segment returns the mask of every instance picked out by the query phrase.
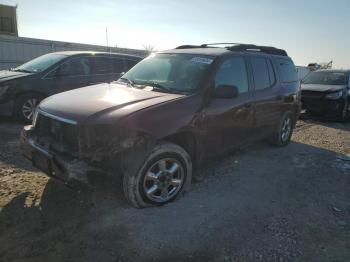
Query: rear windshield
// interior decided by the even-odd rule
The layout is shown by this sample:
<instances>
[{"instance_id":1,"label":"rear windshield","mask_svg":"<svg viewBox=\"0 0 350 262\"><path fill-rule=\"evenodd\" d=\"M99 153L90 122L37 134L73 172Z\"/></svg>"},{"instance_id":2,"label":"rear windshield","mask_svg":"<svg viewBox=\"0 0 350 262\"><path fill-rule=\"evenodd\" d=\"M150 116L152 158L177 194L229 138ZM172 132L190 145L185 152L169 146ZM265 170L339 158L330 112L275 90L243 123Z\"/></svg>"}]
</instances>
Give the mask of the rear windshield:
<instances>
[{"instance_id":1,"label":"rear windshield","mask_svg":"<svg viewBox=\"0 0 350 262\"><path fill-rule=\"evenodd\" d=\"M330 85L346 85L347 83L347 74L343 72L320 71L317 71L309 74L302 82L302 83L307 84L311 84Z\"/></svg>"}]
</instances>

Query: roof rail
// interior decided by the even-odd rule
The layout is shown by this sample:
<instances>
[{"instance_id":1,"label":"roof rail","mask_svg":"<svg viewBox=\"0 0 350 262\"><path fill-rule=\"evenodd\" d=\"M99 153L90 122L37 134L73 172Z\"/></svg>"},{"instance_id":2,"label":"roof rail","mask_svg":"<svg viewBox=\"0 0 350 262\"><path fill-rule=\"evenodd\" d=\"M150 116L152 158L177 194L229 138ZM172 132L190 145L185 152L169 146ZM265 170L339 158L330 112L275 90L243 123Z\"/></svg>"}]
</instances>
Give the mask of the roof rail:
<instances>
[{"instance_id":1,"label":"roof rail","mask_svg":"<svg viewBox=\"0 0 350 262\"><path fill-rule=\"evenodd\" d=\"M284 50L269 46L262 46L250 44L234 43L209 43L211 44L193 45L183 45L175 48L177 49L181 49L202 48L207 48L219 45L226 45L224 48L231 51L246 51L257 52L261 52L269 54L284 56L288 56L287 52Z\"/></svg>"},{"instance_id":2,"label":"roof rail","mask_svg":"<svg viewBox=\"0 0 350 262\"><path fill-rule=\"evenodd\" d=\"M250 44L239 44L229 47L227 47L228 50L233 51L250 51L261 52L269 54L284 56L288 56L287 52L284 50L269 46L261 46Z\"/></svg>"}]
</instances>

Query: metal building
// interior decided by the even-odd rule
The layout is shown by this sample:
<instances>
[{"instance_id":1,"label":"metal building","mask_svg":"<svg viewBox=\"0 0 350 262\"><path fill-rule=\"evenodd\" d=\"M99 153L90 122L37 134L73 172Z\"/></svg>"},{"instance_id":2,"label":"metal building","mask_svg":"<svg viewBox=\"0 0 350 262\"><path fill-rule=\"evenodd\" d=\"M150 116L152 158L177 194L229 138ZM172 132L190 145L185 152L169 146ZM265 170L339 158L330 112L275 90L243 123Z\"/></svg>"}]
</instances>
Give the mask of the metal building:
<instances>
[{"instance_id":1,"label":"metal building","mask_svg":"<svg viewBox=\"0 0 350 262\"><path fill-rule=\"evenodd\" d=\"M47 53L59 51L64 51L68 50L75 51L100 51L118 53L131 54L138 55L144 57L149 53L144 50L121 48L110 47L84 44L65 42L47 40L30 38L22 37L17 37L4 35L0 35L0 70L12 68L24 63L34 58Z\"/></svg>"}]
</instances>

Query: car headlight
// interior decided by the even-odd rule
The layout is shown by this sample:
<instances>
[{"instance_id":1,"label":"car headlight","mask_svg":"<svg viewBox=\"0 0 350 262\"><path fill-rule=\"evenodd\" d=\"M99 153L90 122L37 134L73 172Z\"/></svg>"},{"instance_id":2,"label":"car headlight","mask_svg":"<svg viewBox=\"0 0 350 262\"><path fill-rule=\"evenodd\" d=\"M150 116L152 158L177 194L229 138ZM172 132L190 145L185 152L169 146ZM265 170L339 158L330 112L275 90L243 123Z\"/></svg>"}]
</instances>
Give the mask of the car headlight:
<instances>
[{"instance_id":1,"label":"car headlight","mask_svg":"<svg viewBox=\"0 0 350 262\"><path fill-rule=\"evenodd\" d=\"M328 94L324 97L327 99L339 99L341 96L342 98L343 92L342 90L340 91Z\"/></svg>"},{"instance_id":2,"label":"car headlight","mask_svg":"<svg viewBox=\"0 0 350 262\"><path fill-rule=\"evenodd\" d=\"M5 86L0 86L0 97L4 94L5 94L9 87L9 85L3 85Z\"/></svg>"}]
</instances>

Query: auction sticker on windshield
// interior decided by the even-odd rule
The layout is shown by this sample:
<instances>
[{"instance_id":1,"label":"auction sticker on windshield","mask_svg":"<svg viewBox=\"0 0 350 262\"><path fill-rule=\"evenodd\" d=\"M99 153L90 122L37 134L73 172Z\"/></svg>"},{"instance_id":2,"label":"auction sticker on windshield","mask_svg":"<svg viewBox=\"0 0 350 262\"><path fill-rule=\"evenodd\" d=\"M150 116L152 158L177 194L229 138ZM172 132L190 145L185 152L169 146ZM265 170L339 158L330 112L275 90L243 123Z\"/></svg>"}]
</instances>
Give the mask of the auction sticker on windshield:
<instances>
[{"instance_id":1,"label":"auction sticker on windshield","mask_svg":"<svg viewBox=\"0 0 350 262\"><path fill-rule=\"evenodd\" d=\"M193 62L207 64L211 64L213 61L213 59L200 57L194 57L190 60Z\"/></svg>"}]
</instances>

